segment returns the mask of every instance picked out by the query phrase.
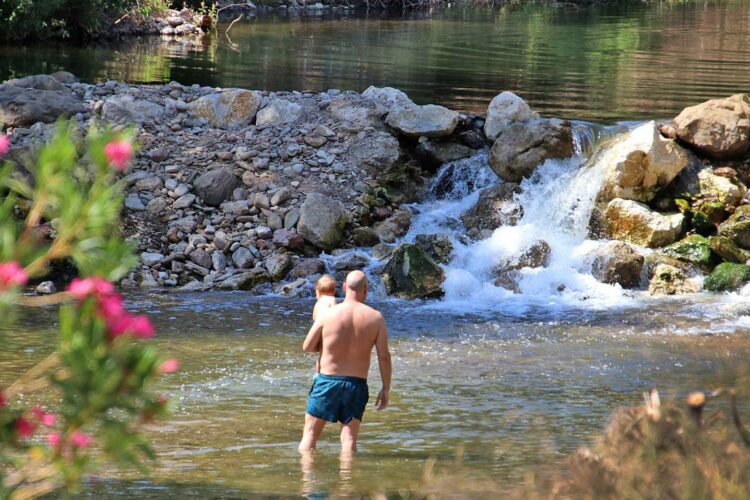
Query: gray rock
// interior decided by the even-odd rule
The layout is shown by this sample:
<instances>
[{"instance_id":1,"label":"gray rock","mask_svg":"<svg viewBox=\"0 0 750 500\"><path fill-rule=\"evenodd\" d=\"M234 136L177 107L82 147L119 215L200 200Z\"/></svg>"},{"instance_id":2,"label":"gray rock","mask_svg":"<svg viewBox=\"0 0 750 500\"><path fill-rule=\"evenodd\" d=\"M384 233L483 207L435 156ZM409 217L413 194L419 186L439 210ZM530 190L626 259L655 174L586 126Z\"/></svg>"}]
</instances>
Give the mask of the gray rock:
<instances>
[{"instance_id":1,"label":"gray rock","mask_svg":"<svg viewBox=\"0 0 750 500\"><path fill-rule=\"evenodd\" d=\"M160 263L164 260L165 256L161 253L149 252L145 252L141 254L141 261L145 266L150 267Z\"/></svg>"},{"instance_id":2,"label":"gray rock","mask_svg":"<svg viewBox=\"0 0 750 500\"><path fill-rule=\"evenodd\" d=\"M437 264L420 248L415 245L405 244L395 250L392 257L383 270L382 279L387 293L412 299L417 298L430 298L441 297L444 293L441 285L445 279L445 275L441 267Z\"/></svg>"},{"instance_id":3,"label":"gray rock","mask_svg":"<svg viewBox=\"0 0 750 500\"><path fill-rule=\"evenodd\" d=\"M274 254L267 258L265 262L265 266L269 274L274 281L279 281L285 278L291 270L293 266L293 262L291 256L287 253L283 253L279 254Z\"/></svg>"},{"instance_id":4,"label":"gray rock","mask_svg":"<svg viewBox=\"0 0 750 500\"><path fill-rule=\"evenodd\" d=\"M374 230L383 242L392 243L398 238L406 234L411 223L411 214L408 212L399 210L387 219L378 223L374 226Z\"/></svg>"},{"instance_id":5,"label":"gray rock","mask_svg":"<svg viewBox=\"0 0 750 500\"><path fill-rule=\"evenodd\" d=\"M267 219L268 227L272 230L277 230L283 228L283 220L278 214L274 213L268 213Z\"/></svg>"},{"instance_id":6,"label":"gray rock","mask_svg":"<svg viewBox=\"0 0 750 500\"><path fill-rule=\"evenodd\" d=\"M199 266L208 269L212 268L212 260L211 256L205 251L201 249L197 249L192 252L188 256L190 260Z\"/></svg>"},{"instance_id":7,"label":"gray rock","mask_svg":"<svg viewBox=\"0 0 750 500\"><path fill-rule=\"evenodd\" d=\"M509 91L505 91L493 98L488 107L484 128L485 135L488 139L493 140L507 127L514 122L520 122L538 119L539 117L538 113L533 112L527 103L521 98L515 94Z\"/></svg>"},{"instance_id":8,"label":"gray rock","mask_svg":"<svg viewBox=\"0 0 750 500\"><path fill-rule=\"evenodd\" d=\"M248 291L262 284L269 282L271 278L265 270L256 268L244 273L237 274L217 283L217 288L221 290L241 290Z\"/></svg>"},{"instance_id":9,"label":"gray rock","mask_svg":"<svg viewBox=\"0 0 750 500\"><path fill-rule=\"evenodd\" d=\"M299 209L295 207L287 212L284 217L284 229L293 229L297 224L299 220L300 214Z\"/></svg>"},{"instance_id":10,"label":"gray rock","mask_svg":"<svg viewBox=\"0 0 750 500\"><path fill-rule=\"evenodd\" d=\"M71 85L78 82L78 79L72 73L65 71L59 71L49 75L53 77L53 78L61 83L68 85Z\"/></svg>"},{"instance_id":11,"label":"gray rock","mask_svg":"<svg viewBox=\"0 0 750 500\"><path fill-rule=\"evenodd\" d=\"M301 248L304 244L304 240L300 235L293 231L285 229L277 229L273 234L272 242L277 246L286 248L290 250L295 250Z\"/></svg>"},{"instance_id":12,"label":"gray rock","mask_svg":"<svg viewBox=\"0 0 750 500\"><path fill-rule=\"evenodd\" d=\"M475 229L479 231L487 230L491 231L501 226L508 225L515 225L523 214L523 207L514 199L514 194L518 192L519 185L515 183L502 183L482 190L477 203L474 207L462 215L461 219L467 229Z\"/></svg>"},{"instance_id":13,"label":"gray rock","mask_svg":"<svg viewBox=\"0 0 750 500\"><path fill-rule=\"evenodd\" d=\"M195 202L196 196L190 193L188 193L178 198L173 204L173 209L180 209L189 208Z\"/></svg>"},{"instance_id":14,"label":"gray rock","mask_svg":"<svg viewBox=\"0 0 750 500\"><path fill-rule=\"evenodd\" d=\"M41 74L42 75L33 75L21 78L8 80L3 85L9 85L25 89L33 89L51 91L56 91L69 92L68 88L55 78L53 76Z\"/></svg>"},{"instance_id":15,"label":"gray rock","mask_svg":"<svg viewBox=\"0 0 750 500\"><path fill-rule=\"evenodd\" d=\"M255 92L237 89L231 89L218 93L204 96L190 103L189 112L194 115L204 119L214 127L223 128L233 128L249 124L254 117L260 104L260 98Z\"/></svg>"},{"instance_id":16,"label":"gray rock","mask_svg":"<svg viewBox=\"0 0 750 500\"><path fill-rule=\"evenodd\" d=\"M165 200L160 197L156 197L149 201L146 208L149 213L156 215L162 213L166 208L167 204Z\"/></svg>"},{"instance_id":17,"label":"gray rock","mask_svg":"<svg viewBox=\"0 0 750 500\"><path fill-rule=\"evenodd\" d=\"M213 241L214 245L218 250L222 251L226 249L229 245L231 241L228 234L223 231L217 231L214 236L214 240Z\"/></svg>"},{"instance_id":18,"label":"gray rock","mask_svg":"<svg viewBox=\"0 0 750 500\"><path fill-rule=\"evenodd\" d=\"M429 168L435 169L448 162L467 158L475 154L474 150L462 144L453 142L444 142L428 141L419 144L416 149L417 156L423 165Z\"/></svg>"},{"instance_id":19,"label":"gray rock","mask_svg":"<svg viewBox=\"0 0 750 500\"><path fill-rule=\"evenodd\" d=\"M600 282L612 284L618 284L624 288L632 288L640 285L645 260L643 256L639 254L628 244L620 241L613 241L597 249L592 260L592 275Z\"/></svg>"},{"instance_id":20,"label":"gray rock","mask_svg":"<svg viewBox=\"0 0 750 500\"><path fill-rule=\"evenodd\" d=\"M244 269L251 268L256 260L252 252L248 248L241 246L236 249L232 255L232 260L237 268Z\"/></svg>"},{"instance_id":21,"label":"gray rock","mask_svg":"<svg viewBox=\"0 0 750 500\"><path fill-rule=\"evenodd\" d=\"M215 271L219 272L223 272L227 268L228 262L226 257L222 251L216 251L211 254L212 267Z\"/></svg>"},{"instance_id":22,"label":"gray rock","mask_svg":"<svg viewBox=\"0 0 750 500\"><path fill-rule=\"evenodd\" d=\"M8 85L1 85L0 90L0 123L7 127L26 127L38 122L51 123L62 117L69 117L78 113L82 113L86 111L82 101L68 92L60 92L32 89L28 90Z\"/></svg>"},{"instance_id":23,"label":"gray rock","mask_svg":"<svg viewBox=\"0 0 750 500\"><path fill-rule=\"evenodd\" d=\"M166 160L169 156L169 152L166 148L158 147L151 150L147 153L148 157L153 161L158 162L162 162Z\"/></svg>"},{"instance_id":24,"label":"gray rock","mask_svg":"<svg viewBox=\"0 0 750 500\"><path fill-rule=\"evenodd\" d=\"M55 284L51 281L42 281L36 288L36 293L40 295L50 295L56 293L57 291Z\"/></svg>"},{"instance_id":25,"label":"gray rock","mask_svg":"<svg viewBox=\"0 0 750 500\"><path fill-rule=\"evenodd\" d=\"M380 243L380 238L376 232L372 228L364 226L366 227L359 227L353 230L353 238L356 245L360 247L371 247L376 245Z\"/></svg>"},{"instance_id":26,"label":"gray rock","mask_svg":"<svg viewBox=\"0 0 750 500\"><path fill-rule=\"evenodd\" d=\"M363 166L368 167L379 172L387 170L397 164L402 156L402 151L398 140L390 134L382 132L376 132L367 135L363 138L353 142L349 147L346 156L349 162L358 167Z\"/></svg>"},{"instance_id":27,"label":"gray rock","mask_svg":"<svg viewBox=\"0 0 750 500\"><path fill-rule=\"evenodd\" d=\"M380 87L369 86L362 94L362 96L372 101L375 105L377 110L382 114L387 113L395 109L414 107L415 103L403 91L390 87Z\"/></svg>"},{"instance_id":28,"label":"gray rock","mask_svg":"<svg viewBox=\"0 0 750 500\"><path fill-rule=\"evenodd\" d=\"M258 226L256 229L256 233L259 238L264 239L268 239L272 237L273 233L272 229L270 227L264 226Z\"/></svg>"},{"instance_id":29,"label":"gray rock","mask_svg":"<svg viewBox=\"0 0 750 500\"><path fill-rule=\"evenodd\" d=\"M432 138L448 136L452 134L459 122L459 114L442 106L432 105L393 109L387 116L386 123L408 137L415 138L423 136Z\"/></svg>"},{"instance_id":30,"label":"gray rock","mask_svg":"<svg viewBox=\"0 0 750 500\"><path fill-rule=\"evenodd\" d=\"M271 206L279 206L290 198L291 194L290 190L286 186L277 191L271 198L270 202Z\"/></svg>"},{"instance_id":31,"label":"gray rock","mask_svg":"<svg viewBox=\"0 0 750 500\"><path fill-rule=\"evenodd\" d=\"M372 257L380 261L386 260L388 258L393 254L394 248L390 245L381 243L374 246L371 251Z\"/></svg>"},{"instance_id":32,"label":"gray rock","mask_svg":"<svg viewBox=\"0 0 750 500\"><path fill-rule=\"evenodd\" d=\"M135 99L130 95L125 94L111 97L105 101L102 110L102 119L113 123L125 125L149 123L162 118L164 114L164 107L160 105L147 100L139 99Z\"/></svg>"},{"instance_id":33,"label":"gray rock","mask_svg":"<svg viewBox=\"0 0 750 500\"><path fill-rule=\"evenodd\" d=\"M241 185L240 180L236 177L232 171L225 169L216 169L203 174L195 180L193 184L195 192L206 204L213 206L218 206L223 202L230 199L233 191Z\"/></svg>"},{"instance_id":34,"label":"gray rock","mask_svg":"<svg viewBox=\"0 0 750 500\"><path fill-rule=\"evenodd\" d=\"M142 211L146 210L146 208L137 194L131 192L126 198L124 203L125 207L133 211Z\"/></svg>"},{"instance_id":35,"label":"gray rock","mask_svg":"<svg viewBox=\"0 0 750 500\"><path fill-rule=\"evenodd\" d=\"M321 249L330 250L336 248L343 242L344 230L349 219L346 210L340 201L318 193L309 193L300 209L300 217L297 227L297 231L303 238Z\"/></svg>"},{"instance_id":36,"label":"gray rock","mask_svg":"<svg viewBox=\"0 0 750 500\"><path fill-rule=\"evenodd\" d=\"M288 276L292 279L296 279L318 274L323 274L326 270L325 264L321 259L315 258L307 258L299 261L295 267L292 270Z\"/></svg>"},{"instance_id":37,"label":"gray rock","mask_svg":"<svg viewBox=\"0 0 750 500\"><path fill-rule=\"evenodd\" d=\"M135 184L135 189L139 191L143 191L152 192L162 188L163 186L163 181L159 177L153 176L139 180Z\"/></svg>"},{"instance_id":38,"label":"gray rock","mask_svg":"<svg viewBox=\"0 0 750 500\"><path fill-rule=\"evenodd\" d=\"M453 251L453 244L450 238L444 234L420 234L415 237L415 244L423 250L434 260L439 263L446 264L449 262Z\"/></svg>"},{"instance_id":39,"label":"gray rock","mask_svg":"<svg viewBox=\"0 0 750 500\"><path fill-rule=\"evenodd\" d=\"M302 114L302 108L299 104L283 99L273 99L267 106L257 112L256 123L256 127L260 129L272 126L279 126L296 121Z\"/></svg>"},{"instance_id":40,"label":"gray rock","mask_svg":"<svg viewBox=\"0 0 750 500\"><path fill-rule=\"evenodd\" d=\"M716 159L738 158L747 154L750 147L750 94L738 94L727 98L710 100L692 107L685 108L674 120L676 133L680 140L702 153Z\"/></svg>"}]
</instances>

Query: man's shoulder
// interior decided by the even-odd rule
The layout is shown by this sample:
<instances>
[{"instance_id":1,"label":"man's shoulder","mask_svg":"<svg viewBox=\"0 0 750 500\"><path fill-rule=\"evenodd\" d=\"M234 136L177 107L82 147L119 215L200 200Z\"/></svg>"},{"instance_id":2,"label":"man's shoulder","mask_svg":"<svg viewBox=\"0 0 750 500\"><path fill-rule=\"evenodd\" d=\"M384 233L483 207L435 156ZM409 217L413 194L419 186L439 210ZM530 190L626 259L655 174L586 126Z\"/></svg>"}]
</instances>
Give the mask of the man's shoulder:
<instances>
[{"instance_id":1,"label":"man's shoulder","mask_svg":"<svg viewBox=\"0 0 750 500\"><path fill-rule=\"evenodd\" d=\"M383 320L383 316L381 312L373 307L363 303L358 304L361 308L360 310L370 319L374 321L379 321Z\"/></svg>"}]
</instances>

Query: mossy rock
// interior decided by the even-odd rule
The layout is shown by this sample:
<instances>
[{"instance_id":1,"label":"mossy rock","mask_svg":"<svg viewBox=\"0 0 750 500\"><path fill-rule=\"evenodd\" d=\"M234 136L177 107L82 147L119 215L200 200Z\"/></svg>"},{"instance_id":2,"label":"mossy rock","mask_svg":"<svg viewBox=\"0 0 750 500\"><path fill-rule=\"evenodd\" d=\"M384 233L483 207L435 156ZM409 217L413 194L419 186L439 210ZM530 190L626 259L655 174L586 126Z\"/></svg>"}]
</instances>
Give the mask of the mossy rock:
<instances>
[{"instance_id":1,"label":"mossy rock","mask_svg":"<svg viewBox=\"0 0 750 500\"><path fill-rule=\"evenodd\" d=\"M750 205L744 205L737 208L731 216L718 227L718 235L727 237L731 239L740 247L746 249L750 249Z\"/></svg>"},{"instance_id":2,"label":"mossy rock","mask_svg":"<svg viewBox=\"0 0 750 500\"><path fill-rule=\"evenodd\" d=\"M750 258L750 251L742 249L736 245L732 239L722 236L714 236L709 238L708 237L709 246L713 252L726 261L736 263L745 264Z\"/></svg>"},{"instance_id":3,"label":"mossy rock","mask_svg":"<svg viewBox=\"0 0 750 500\"><path fill-rule=\"evenodd\" d=\"M704 289L711 291L733 291L738 289L745 283L750 280L750 266L736 263L725 262L718 265L708 277L704 280Z\"/></svg>"},{"instance_id":4,"label":"mossy rock","mask_svg":"<svg viewBox=\"0 0 750 500\"><path fill-rule=\"evenodd\" d=\"M719 202L705 202L700 207L700 213L704 214L711 223L717 225L721 223L726 216L726 204Z\"/></svg>"},{"instance_id":5,"label":"mossy rock","mask_svg":"<svg viewBox=\"0 0 750 500\"><path fill-rule=\"evenodd\" d=\"M444 293L441 285L445 279L444 271L422 248L413 244L404 244L397 248L383 270L382 278L387 294L411 299L418 298L440 298Z\"/></svg>"},{"instance_id":6,"label":"mossy rock","mask_svg":"<svg viewBox=\"0 0 750 500\"><path fill-rule=\"evenodd\" d=\"M709 245L709 241L706 237L696 234L692 234L675 243L672 244L662 250L663 253L678 260L692 264L704 271L710 271L714 266L716 259Z\"/></svg>"}]
</instances>

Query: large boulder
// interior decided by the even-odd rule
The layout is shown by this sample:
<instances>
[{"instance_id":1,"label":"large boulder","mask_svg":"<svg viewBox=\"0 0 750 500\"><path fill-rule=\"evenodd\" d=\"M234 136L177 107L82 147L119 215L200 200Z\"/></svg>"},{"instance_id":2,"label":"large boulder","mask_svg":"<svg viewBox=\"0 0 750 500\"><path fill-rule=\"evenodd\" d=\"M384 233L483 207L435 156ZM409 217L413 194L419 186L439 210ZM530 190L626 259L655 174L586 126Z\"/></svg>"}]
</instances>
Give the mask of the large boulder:
<instances>
[{"instance_id":1,"label":"large boulder","mask_svg":"<svg viewBox=\"0 0 750 500\"><path fill-rule=\"evenodd\" d=\"M67 117L86 110L81 100L73 95L68 91L62 92L32 89L25 89L10 85L1 85L0 90L0 123L7 127L26 127L38 122L51 123L62 117Z\"/></svg>"},{"instance_id":2,"label":"large boulder","mask_svg":"<svg viewBox=\"0 0 750 500\"><path fill-rule=\"evenodd\" d=\"M493 171L502 179L509 182L519 182L524 178L531 176L538 166L548 159L563 159L573 155L574 149L571 127L569 122L555 119L524 122L516 122L505 128L497 138L491 149L489 156L489 164Z\"/></svg>"},{"instance_id":3,"label":"large boulder","mask_svg":"<svg viewBox=\"0 0 750 500\"><path fill-rule=\"evenodd\" d=\"M521 98L515 94L509 91L505 91L493 98L488 107L486 119L484 127L484 132L488 139L493 140L507 127L513 122L534 120L539 118L538 113L532 111L528 104Z\"/></svg>"},{"instance_id":4,"label":"large boulder","mask_svg":"<svg viewBox=\"0 0 750 500\"><path fill-rule=\"evenodd\" d=\"M369 99L364 99L358 96L346 95L339 95L332 100L328 108L333 117L342 122L346 127L356 129L361 129L369 127L384 128L380 116L381 114L376 104Z\"/></svg>"},{"instance_id":5,"label":"large boulder","mask_svg":"<svg viewBox=\"0 0 750 500\"><path fill-rule=\"evenodd\" d=\"M450 261L453 250L454 249L453 244L449 236L445 234L420 234L415 237L415 244L423 250L434 260L439 263L446 264Z\"/></svg>"},{"instance_id":6,"label":"large boulder","mask_svg":"<svg viewBox=\"0 0 750 500\"><path fill-rule=\"evenodd\" d=\"M278 254L274 254L268 257L265 262L266 269L271 277L275 281L279 281L285 278L293 268L293 261L291 255L287 253L280 253Z\"/></svg>"},{"instance_id":7,"label":"large boulder","mask_svg":"<svg viewBox=\"0 0 750 500\"><path fill-rule=\"evenodd\" d=\"M362 166L368 167L373 171L385 171L396 165L399 161L402 155L402 151L398 140L390 134L383 132L373 132L360 139L358 138L349 144L346 156L347 160L358 168Z\"/></svg>"},{"instance_id":8,"label":"large boulder","mask_svg":"<svg viewBox=\"0 0 750 500\"><path fill-rule=\"evenodd\" d=\"M747 154L750 147L750 94L738 94L727 98L710 100L692 107L686 108L673 120L678 138L686 144L707 156L718 159L738 158Z\"/></svg>"},{"instance_id":9,"label":"large boulder","mask_svg":"<svg viewBox=\"0 0 750 500\"><path fill-rule=\"evenodd\" d=\"M404 244L395 250L391 258L384 268L382 275L383 283L388 294L412 299L417 298L434 298L441 297L444 293L441 286L445 278L444 272L440 266L431 259L427 253L416 245Z\"/></svg>"},{"instance_id":10,"label":"large boulder","mask_svg":"<svg viewBox=\"0 0 750 500\"><path fill-rule=\"evenodd\" d=\"M369 86L362 94L362 96L372 101L381 114L387 113L395 109L412 107L416 105L403 91L390 87L379 87Z\"/></svg>"},{"instance_id":11,"label":"large boulder","mask_svg":"<svg viewBox=\"0 0 750 500\"><path fill-rule=\"evenodd\" d=\"M750 266L743 264L725 262L718 265L704 281L704 289L711 291L733 291L738 289L750 280Z\"/></svg>"},{"instance_id":12,"label":"large boulder","mask_svg":"<svg viewBox=\"0 0 750 500\"><path fill-rule=\"evenodd\" d=\"M387 243L393 243L398 238L405 235L411 224L411 215L408 211L398 210L390 217L376 224L374 227L375 232L381 240Z\"/></svg>"},{"instance_id":13,"label":"large boulder","mask_svg":"<svg viewBox=\"0 0 750 500\"><path fill-rule=\"evenodd\" d=\"M236 274L224 280L217 283L216 287L221 290L238 290L249 291L260 285L272 281L270 276L264 269L256 268L247 272Z\"/></svg>"},{"instance_id":14,"label":"large boulder","mask_svg":"<svg viewBox=\"0 0 750 500\"><path fill-rule=\"evenodd\" d=\"M300 216L296 231L306 240L321 249L330 251L338 247L343 241L345 228L349 218L343 205L340 201L318 193L309 193L300 209Z\"/></svg>"},{"instance_id":15,"label":"large boulder","mask_svg":"<svg viewBox=\"0 0 750 500\"><path fill-rule=\"evenodd\" d=\"M744 249L750 249L750 205L742 205L736 209L732 215L725 221L718 226L718 235L726 237L732 240L735 244Z\"/></svg>"},{"instance_id":16,"label":"large boulder","mask_svg":"<svg viewBox=\"0 0 750 500\"><path fill-rule=\"evenodd\" d=\"M624 288L633 288L640 285L644 264L644 257L638 253L629 244L618 241L612 241L598 248L594 253L591 270L593 276L600 282L611 284L618 284Z\"/></svg>"},{"instance_id":17,"label":"large boulder","mask_svg":"<svg viewBox=\"0 0 750 500\"><path fill-rule=\"evenodd\" d=\"M259 129L272 126L277 126L296 121L302 114L302 106L284 99L274 99L268 105L257 112L256 125Z\"/></svg>"},{"instance_id":18,"label":"large boulder","mask_svg":"<svg viewBox=\"0 0 750 500\"><path fill-rule=\"evenodd\" d=\"M459 122L459 114L442 106L434 105L425 105L406 108L397 108L388 113L386 120L387 124L407 137L416 138L423 136L431 138L446 137L452 134Z\"/></svg>"},{"instance_id":19,"label":"large boulder","mask_svg":"<svg viewBox=\"0 0 750 500\"><path fill-rule=\"evenodd\" d=\"M461 216L462 221L467 230L476 229L480 231L487 230L493 230L504 225L515 225L523 213L522 207L515 199L514 195L518 192L519 186L515 183L501 183L482 190L476 205Z\"/></svg>"},{"instance_id":20,"label":"large boulder","mask_svg":"<svg viewBox=\"0 0 750 500\"><path fill-rule=\"evenodd\" d=\"M260 104L260 98L255 92L241 89L232 89L217 93L204 96L190 103L189 108L190 113L204 119L214 127L223 128L233 128L249 124L255 116Z\"/></svg>"},{"instance_id":21,"label":"large boulder","mask_svg":"<svg viewBox=\"0 0 750 500\"><path fill-rule=\"evenodd\" d=\"M652 248L659 248L670 244L676 241L682 232L684 220L684 216L680 214L663 215L652 210L646 205L631 200L615 199L608 204L603 216L602 226L605 236L611 239L623 240L635 244Z\"/></svg>"},{"instance_id":22,"label":"large boulder","mask_svg":"<svg viewBox=\"0 0 750 500\"><path fill-rule=\"evenodd\" d=\"M4 84L18 87L26 89L33 89L53 91L68 91L67 87L64 85L57 79L52 76L43 74L41 75L32 75L22 78L7 80Z\"/></svg>"},{"instance_id":23,"label":"large boulder","mask_svg":"<svg viewBox=\"0 0 750 500\"><path fill-rule=\"evenodd\" d=\"M710 248L713 252L724 260L730 262L745 264L750 260L750 250L746 250L739 247L736 244L732 239L722 236L712 236L708 238L708 243Z\"/></svg>"},{"instance_id":24,"label":"large boulder","mask_svg":"<svg viewBox=\"0 0 750 500\"><path fill-rule=\"evenodd\" d=\"M690 293L695 293L699 291L697 286L689 280L685 272L676 267L665 264L659 264L655 269L652 277L650 281L648 290L651 295L678 295Z\"/></svg>"},{"instance_id":25,"label":"large boulder","mask_svg":"<svg viewBox=\"0 0 750 500\"><path fill-rule=\"evenodd\" d=\"M688 263L706 272L710 271L714 266L716 259L710 247L708 238L697 234L691 234L681 240L670 245L662 250L664 254L686 263Z\"/></svg>"},{"instance_id":26,"label":"large boulder","mask_svg":"<svg viewBox=\"0 0 750 500\"><path fill-rule=\"evenodd\" d=\"M198 177L193 183L196 194L208 205L215 206L219 206L225 201L231 198L234 190L241 186L241 180L235 176L233 172L227 169L217 169L205 173Z\"/></svg>"},{"instance_id":27,"label":"large boulder","mask_svg":"<svg viewBox=\"0 0 750 500\"><path fill-rule=\"evenodd\" d=\"M651 121L640 126L624 135L592 158L591 163L604 163L605 175L597 201L606 202L618 198L646 202L652 200L658 191L669 184L690 162L690 154L673 140L662 137L655 123Z\"/></svg>"},{"instance_id":28,"label":"large boulder","mask_svg":"<svg viewBox=\"0 0 750 500\"><path fill-rule=\"evenodd\" d=\"M698 178L701 197L715 201L730 206L736 206L741 203L747 191L746 187L738 181L736 177L729 177L715 174L711 168L702 169L698 174Z\"/></svg>"},{"instance_id":29,"label":"large boulder","mask_svg":"<svg viewBox=\"0 0 750 500\"><path fill-rule=\"evenodd\" d=\"M101 113L104 120L117 124L125 125L149 123L159 119L164 115L165 110L163 106L144 99L135 99L130 95L120 95L111 97L104 102Z\"/></svg>"}]
</instances>

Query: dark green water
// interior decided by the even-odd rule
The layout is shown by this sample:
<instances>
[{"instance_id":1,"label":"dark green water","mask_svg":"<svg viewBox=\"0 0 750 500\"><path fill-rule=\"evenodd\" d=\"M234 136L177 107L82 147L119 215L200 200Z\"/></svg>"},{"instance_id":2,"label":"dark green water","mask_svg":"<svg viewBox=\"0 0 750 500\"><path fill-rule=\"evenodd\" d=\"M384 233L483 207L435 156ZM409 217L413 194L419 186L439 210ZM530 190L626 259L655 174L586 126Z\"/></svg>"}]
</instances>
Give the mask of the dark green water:
<instances>
[{"instance_id":1,"label":"dark green water","mask_svg":"<svg viewBox=\"0 0 750 500\"><path fill-rule=\"evenodd\" d=\"M0 47L0 78L67 69L88 82L116 79L136 83L178 81L182 83L267 90L302 90L321 91L331 88L362 91L370 85L399 87L420 103L440 103L461 111L483 112L492 97L503 90L514 90L544 114L601 122L673 116L686 105L750 89L747 77L750 66L750 2L739 0L664 2L657 6L605 7L577 11L539 6L492 8L461 7L449 9L429 17L410 19L352 18L335 20L314 18L266 18L235 25L227 39L223 25L212 36L170 42L154 38L125 41L106 47L77 48L58 43L23 47Z\"/></svg>"}]
</instances>

